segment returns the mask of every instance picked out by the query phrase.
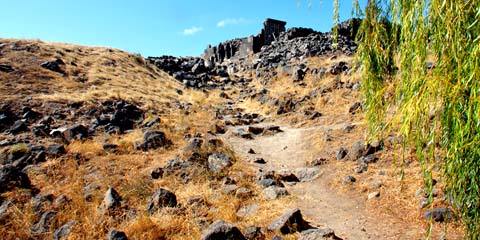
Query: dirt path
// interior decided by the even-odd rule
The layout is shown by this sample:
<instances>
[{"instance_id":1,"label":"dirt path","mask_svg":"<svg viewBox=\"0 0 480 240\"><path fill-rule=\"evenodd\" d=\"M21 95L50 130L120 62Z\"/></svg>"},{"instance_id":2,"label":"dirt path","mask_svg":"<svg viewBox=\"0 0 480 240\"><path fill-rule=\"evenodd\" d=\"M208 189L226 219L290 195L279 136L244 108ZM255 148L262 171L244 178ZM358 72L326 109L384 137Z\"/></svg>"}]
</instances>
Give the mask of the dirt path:
<instances>
[{"instance_id":1,"label":"dirt path","mask_svg":"<svg viewBox=\"0 0 480 240\"><path fill-rule=\"evenodd\" d=\"M328 186L332 179L342 177L336 175L336 168L332 165L327 164L320 167L319 177L309 182L303 182L287 187L288 191L298 197L295 204L302 212L305 217L315 223L327 226L335 230L336 234L343 239L424 239L422 226L409 226L405 223L399 222L392 216L382 216L366 211L365 207L366 201L365 197L354 196L353 192L349 195L341 194ZM283 132L270 136L256 136L252 141L232 136L226 138L237 152L247 160L249 156L247 152L251 147L257 153L254 157L263 157L268 163L263 165L250 163L253 167L277 171L283 169L293 170L299 167L305 167L305 163L312 159L311 142L311 136L317 131L325 130L325 127L301 128L297 129L281 126ZM344 126L336 125L327 128L338 128Z\"/></svg>"}]
</instances>

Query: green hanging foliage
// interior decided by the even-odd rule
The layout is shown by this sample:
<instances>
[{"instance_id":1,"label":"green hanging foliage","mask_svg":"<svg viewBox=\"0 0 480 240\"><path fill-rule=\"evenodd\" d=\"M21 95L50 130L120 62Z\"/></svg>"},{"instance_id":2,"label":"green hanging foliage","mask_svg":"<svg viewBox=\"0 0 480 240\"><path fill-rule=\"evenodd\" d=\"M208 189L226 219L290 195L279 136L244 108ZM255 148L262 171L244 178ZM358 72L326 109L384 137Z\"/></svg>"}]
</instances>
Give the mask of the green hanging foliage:
<instances>
[{"instance_id":1,"label":"green hanging foliage","mask_svg":"<svg viewBox=\"0 0 480 240\"><path fill-rule=\"evenodd\" d=\"M365 100L365 111L369 124L369 134L375 136L387 133L394 126L398 126L406 145L416 150L417 157L422 166L427 188L432 186L430 166L434 163L443 165L447 193L462 218L468 239L480 239L480 231L480 82L480 1L476 0L370 0L365 10L365 17L358 35L359 45L357 57L362 65L362 90Z\"/></svg>"}]
</instances>

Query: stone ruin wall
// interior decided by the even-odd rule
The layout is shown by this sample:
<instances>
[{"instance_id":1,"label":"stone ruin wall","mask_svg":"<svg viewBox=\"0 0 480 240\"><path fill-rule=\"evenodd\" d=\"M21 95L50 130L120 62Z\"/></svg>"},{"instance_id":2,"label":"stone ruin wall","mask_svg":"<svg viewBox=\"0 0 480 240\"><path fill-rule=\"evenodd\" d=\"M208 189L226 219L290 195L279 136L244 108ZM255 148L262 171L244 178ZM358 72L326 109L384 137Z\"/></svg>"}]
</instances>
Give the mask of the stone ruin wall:
<instances>
[{"instance_id":1,"label":"stone ruin wall","mask_svg":"<svg viewBox=\"0 0 480 240\"><path fill-rule=\"evenodd\" d=\"M277 39L281 32L285 32L285 28L286 22L267 18L264 22L263 28L259 34L255 36L251 36L246 38L242 38L231 40L226 41L221 43L216 46L209 45L204 52L202 56L205 61L212 63L221 63L227 59L236 59L245 57L251 54L259 52L262 46L269 45L273 41Z\"/></svg>"}]
</instances>

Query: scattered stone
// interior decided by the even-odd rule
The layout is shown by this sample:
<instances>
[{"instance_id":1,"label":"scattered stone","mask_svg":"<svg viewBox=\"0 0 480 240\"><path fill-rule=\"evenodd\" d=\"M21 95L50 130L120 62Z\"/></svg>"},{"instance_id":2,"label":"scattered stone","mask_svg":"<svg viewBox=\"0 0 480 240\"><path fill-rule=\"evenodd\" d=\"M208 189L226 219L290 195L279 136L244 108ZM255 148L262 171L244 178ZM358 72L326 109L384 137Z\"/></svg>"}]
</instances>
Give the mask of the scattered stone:
<instances>
[{"instance_id":1,"label":"scattered stone","mask_svg":"<svg viewBox=\"0 0 480 240\"><path fill-rule=\"evenodd\" d=\"M316 167L328 164L328 159L323 157L318 157L311 161L308 165L314 167Z\"/></svg>"},{"instance_id":2,"label":"scattered stone","mask_svg":"<svg viewBox=\"0 0 480 240\"><path fill-rule=\"evenodd\" d=\"M237 189L238 188L236 184L225 184L223 187L223 193L227 195L233 195Z\"/></svg>"},{"instance_id":3,"label":"scattered stone","mask_svg":"<svg viewBox=\"0 0 480 240\"><path fill-rule=\"evenodd\" d=\"M312 168L299 168L295 169L295 175L301 182L305 182L313 180L318 177L319 172L319 168L315 167L310 167Z\"/></svg>"},{"instance_id":4,"label":"scattered stone","mask_svg":"<svg viewBox=\"0 0 480 240\"><path fill-rule=\"evenodd\" d=\"M65 147L63 145L59 144L52 144L48 146L45 152L49 155L52 156L58 156L62 155L66 153Z\"/></svg>"},{"instance_id":5,"label":"scattered stone","mask_svg":"<svg viewBox=\"0 0 480 240\"><path fill-rule=\"evenodd\" d=\"M454 218L454 214L453 211L448 208L435 208L433 209L427 210L424 214L424 218L428 220L432 219L436 222L442 222L450 220Z\"/></svg>"},{"instance_id":6,"label":"scattered stone","mask_svg":"<svg viewBox=\"0 0 480 240\"><path fill-rule=\"evenodd\" d=\"M249 189L244 187L241 187L237 189L235 195L238 198L243 199L247 199L252 197L253 195L253 191Z\"/></svg>"},{"instance_id":7,"label":"scattered stone","mask_svg":"<svg viewBox=\"0 0 480 240\"><path fill-rule=\"evenodd\" d=\"M9 65L4 64L0 64L0 72L4 72L8 73L14 71L13 67Z\"/></svg>"},{"instance_id":8,"label":"scattered stone","mask_svg":"<svg viewBox=\"0 0 480 240\"><path fill-rule=\"evenodd\" d=\"M356 160L363 156L365 152L365 146L362 141L357 141L352 147L351 151L349 153L351 160L355 161Z\"/></svg>"},{"instance_id":9,"label":"scattered stone","mask_svg":"<svg viewBox=\"0 0 480 240\"><path fill-rule=\"evenodd\" d=\"M127 236L126 235L123 231L112 230L109 234L109 240L128 240Z\"/></svg>"},{"instance_id":10,"label":"scattered stone","mask_svg":"<svg viewBox=\"0 0 480 240\"><path fill-rule=\"evenodd\" d=\"M87 185L83 188L83 193L84 199L88 202L92 202L97 191L100 190L100 186L95 183L91 183Z\"/></svg>"},{"instance_id":11,"label":"scattered stone","mask_svg":"<svg viewBox=\"0 0 480 240\"><path fill-rule=\"evenodd\" d=\"M176 197L174 193L168 190L161 188L155 192L149 204L147 209L150 214L154 213L157 210L164 207L176 207L177 205L177 201Z\"/></svg>"},{"instance_id":12,"label":"scattered stone","mask_svg":"<svg viewBox=\"0 0 480 240\"><path fill-rule=\"evenodd\" d=\"M203 143L203 140L199 138L194 138L190 140L188 144L183 150L186 151L194 151L199 150Z\"/></svg>"},{"instance_id":13,"label":"scattered stone","mask_svg":"<svg viewBox=\"0 0 480 240\"><path fill-rule=\"evenodd\" d=\"M298 82L303 80L306 73L304 72L302 68L298 67L295 67L293 70L291 80L294 82Z\"/></svg>"},{"instance_id":14,"label":"scattered stone","mask_svg":"<svg viewBox=\"0 0 480 240\"><path fill-rule=\"evenodd\" d=\"M286 189L287 188L276 186L270 186L266 188L265 188L262 193L263 193L264 197L269 200L273 200L276 199L289 195L289 194Z\"/></svg>"},{"instance_id":15,"label":"scattered stone","mask_svg":"<svg viewBox=\"0 0 480 240\"><path fill-rule=\"evenodd\" d=\"M0 207L0 224L4 224L9 218L9 209L13 204L10 200L3 202L1 206Z\"/></svg>"},{"instance_id":16,"label":"scattered stone","mask_svg":"<svg viewBox=\"0 0 480 240\"><path fill-rule=\"evenodd\" d=\"M356 178L350 175L346 175L343 179L343 184L346 185L351 184L355 182L356 182Z\"/></svg>"},{"instance_id":17,"label":"scattered stone","mask_svg":"<svg viewBox=\"0 0 480 240\"><path fill-rule=\"evenodd\" d=\"M67 128L62 134L64 139L68 142L70 142L75 139L84 139L88 137L89 136L88 132L89 132L88 128L83 125L79 124L72 126Z\"/></svg>"},{"instance_id":18,"label":"scattered stone","mask_svg":"<svg viewBox=\"0 0 480 240\"><path fill-rule=\"evenodd\" d=\"M338 240L341 238L339 238L335 235L334 230L329 228L323 229L312 228L301 232L300 235L299 240Z\"/></svg>"},{"instance_id":19,"label":"scattered stone","mask_svg":"<svg viewBox=\"0 0 480 240\"><path fill-rule=\"evenodd\" d=\"M43 212L48 209L54 199L52 198L54 198L53 194L38 194L31 200L32 206L34 211L38 213L41 212Z\"/></svg>"},{"instance_id":20,"label":"scattered stone","mask_svg":"<svg viewBox=\"0 0 480 240\"><path fill-rule=\"evenodd\" d=\"M359 163L358 165L354 167L354 172L359 174L367 171L368 169L368 164L364 163Z\"/></svg>"},{"instance_id":21,"label":"scattered stone","mask_svg":"<svg viewBox=\"0 0 480 240\"><path fill-rule=\"evenodd\" d=\"M421 198L419 201L419 209L422 209L428 206L429 204L430 206L430 202L428 198Z\"/></svg>"},{"instance_id":22,"label":"scattered stone","mask_svg":"<svg viewBox=\"0 0 480 240\"><path fill-rule=\"evenodd\" d=\"M115 151L118 147L118 145L117 144L113 144L107 143L108 144L103 144L103 149L108 152Z\"/></svg>"},{"instance_id":23,"label":"scattered stone","mask_svg":"<svg viewBox=\"0 0 480 240\"><path fill-rule=\"evenodd\" d=\"M221 240L219 239L226 240L245 240L245 238L238 228L222 220L218 220L213 223L205 230L200 238L200 240Z\"/></svg>"},{"instance_id":24,"label":"scattered stone","mask_svg":"<svg viewBox=\"0 0 480 240\"><path fill-rule=\"evenodd\" d=\"M360 112L362 105L361 107L361 103L359 102L357 102L353 104L349 109L349 113L354 114L358 113L359 110Z\"/></svg>"},{"instance_id":25,"label":"scattered stone","mask_svg":"<svg viewBox=\"0 0 480 240\"><path fill-rule=\"evenodd\" d=\"M66 239L71 232L71 228L76 224L76 221L75 220L71 220L57 229L55 231L53 235L53 240L55 240Z\"/></svg>"},{"instance_id":26,"label":"scattered stone","mask_svg":"<svg viewBox=\"0 0 480 240\"><path fill-rule=\"evenodd\" d=\"M71 199L70 199L65 195L62 194L56 198L53 202L53 206L58 209L62 209L68 204L71 202Z\"/></svg>"},{"instance_id":27,"label":"scattered stone","mask_svg":"<svg viewBox=\"0 0 480 240\"><path fill-rule=\"evenodd\" d=\"M243 206L237 211L236 215L240 217L246 217L254 214L258 211L259 207L257 204L251 204Z\"/></svg>"},{"instance_id":28,"label":"scattered stone","mask_svg":"<svg viewBox=\"0 0 480 240\"><path fill-rule=\"evenodd\" d=\"M374 191L376 192L373 192L369 194L368 193L367 199L370 200L374 198L380 197L380 192L378 191Z\"/></svg>"},{"instance_id":29,"label":"scattered stone","mask_svg":"<svg viewBox=\"0 0 480 240\"><path fill-rule=\"evenodd\" d=\"M151 171L151 175L152 179L158 179L163 177L164 172L163 168L159 167Z\"/></svg>"},{"instance_id":30,"label":"scattered stone","mask_svg":"<svg viewBox=\"0 0 480 240\"><path fill-rule=\"evenodd\" d=\"M310 120L314 120L322 116L322 114L320 112L316 111L314 112L313 112L309 118Z\"/></svg>"},{"instance_id":31,"label":"scattered stone","mask_svg":"<svg viewBox=\"0 0 480 240\"><path fill-rule=\"evenodd\" d=\"M251 147L248 152L250 154L256 154L256 153Z\"/></svg>"},{"instance_id":32,"label":"scattered stone","mask_svg":"<svg viewBox=\"0 0 480 240\"><path fill-rule=\"evenodd\" d=\"M281 170L278 172L278 176L281 181L288 182L300 182L299 178L293 173L291 171L287 170Z\"/></svg>"},{"instance_id":33,"label":"scattered stone","mask_svg":"<svg viewBox=\"0 0 480 240\"><path fill-rule=\"evenodd\" d=\"M262 230L262 228L254 226L250 226L246 228L244 232L245 232L245 238L248 240L263 240L265 239L265 235Z\"/></svg>"},{"instance_id":34,"label":"scattered stone","mask_svg":"<svg viewBox=\"0 0 480 240\"><path fill-rule=\"evenodd\" d=\"M233 130L233 134L236 136L238 136L245 139L253 139L252 135L251 134L246 132L243 128L237 128Z\"/></svg>"},{"instance_id":35,"label":"scattered stone","mask_svg":"<svg viewBox=\"0 0 480 240\"><path fill-rule=\"evenodd\" d=\"M149 128L153 127L156 124L161 122L160 118L159 117L155 117L155 118L151 120L144 124L144 127Z\"/></svg>"},{"instance_id":36,"label":"scattered stone","mask_svg":"<svg viewBox=\"0 0 480 240\"><path fill-rule=\"evenodd\" d=\"M266 127L264 133L264 134L267 133L277 133L282 132L284 131L280 129L280 126L274 125L270 125Z\"/></svg>"},{"instance_id":37,"label":"scattered stone","mask_svg":"<svg viewBox=\"0 0 480 240\"><path fill-rule=\"evenodd\" d=\"M345 133L349 133L355 129L355 125L351 124L347 124L343 129L343 130Z\"/></svg>"},{"instance_id":38,"label":"scattered stone","mask_svg":"<svg viewBox=\"0 0 480 240\"><path fill-rule=\"evenodd\" d=\"M281 216L269 224L268 229L269 230L277 233L286 234L290 234L296 232L300 232L302 231L310 228L309 224L303 218L300 210L298 209L291 209L286 212Z\"/></svg>"},{"instance_id":39,"label":"scattered stone","mask_svg":"<svg viewBox=\"0 0 480 240\"><path fill-rule=\"evenodd\" d=\"M348 152L349 151L344 148L340 148L337 152L336 157L336 159L340 161L341 160L342 160L347 156Z\"/></svg>"},{"instance_id":40,"label":"scattered stone","mask_svg":"<svg viewBox=\"0 0 480 240\"><path fill-rule=\"evenodd\" d=\"M266 164L266 161L262 158L254 158L256 159L252 162L259 164Z\"/></svg>"},{"instance_id":41,"label":"scattered stone","mask_svg":"<svg viewBox=\"0 0 480 240\"><path fill-rule=\"evenodd\" d=\"M226 127L222 125L215 125L215 133L220 134L225 134L227 131Z\"/></svg>"},{"instance_id":42,"label":"scattered stone","mask_svg":"<svg viewBox=\"0 0 480 240\"><path fill-rule=\"evenodd\" d=\"M49 232L51 227L53 227L54 222L55 224L56 215L57 217L57 212L55 211L47 211L41 216L40 220L31 227L31 233L35 235L44 233Z\"/></svg>"},{"instance_id":43,"label":"scattered stone","mask_svg":"<svg viewBox=\"0 0 480 240\"><path fill-rule=\"evenodd\" d=\"M341 74L343 72L347 71L349 68L346 62L342 61L341 61L337 63L332 65L330 68L330 74L335 75Z\"/></svg>"},{"instance_id":44,"label":"scattered stone","mask_svg":"<svg viewBox=\"0 0 480 240\"><path fill-rule=\"evenodd\" d=\"M101 214L105 214L112 215L121 207L121 203L122 199L121 197L115 189L111 188L109 188L105 194L102 202L98 209Z\"/></svg>"},{"instance_id":45,"label":"scattered stone","mask_svg":"<svg viewBox=\"0 0 480 240\"><path fill-rule=\"evenodd\" d=\"M8 131L8 132L12 134L16 134L27 131L28 129L24 121L22 120L19 120L15 121L13 125L12 125Z\"/></svg>"},{"instance_id":46,"label":"scattered stone","mask_svg":"<svg viewBox=\"0 0 480 240\"><path fill-rule=\"evenodd\" d=\"M368 154L368 155L360 157L361 158L358 158L357 162L360 164L368 164L376 162L379 159L377 158L376 158L374 154Z\"/></svg>"},{"instance_id":47,"label":"scattered stone","mask_svg":"<svg viewBox=\"0 0 480 240\"><path fill-rule=\"evenodd\" d=\"M216 173L220 173L224 171L224 170L232 165L232 162L231 162L229 157L226 155L222 153L214 153L209 156L207 161L208 163L208 170L213 172Z\"/></svg>"},{"instance_id":48,"label":"scattered stone","mask_svg":"<svg viewBox=\"0 0 480 240\"><path fill-rule=\"evenodd\" d=\"M256 135L262 134L264 131L264 127L256 126L249 126L248 128L248 132L253 134Z\"/></svg>"},{"instance_id":49,"label":"scattered stone","mask_svg":"<svg viewBox=\"0 0 480 240\"><path fill-rule=\"evenodd\" d=\"M65 74L65 71L59 66L61 65L65 65L65 63L60 59L58 59L54 61L49 61L41 63L40 66L43 68L56 72L60 73Z\"/></svg>"},{"instance_id":50,"label":"scattered stone","mask_svg":"<svg viewBox=\"0 0 480 240\"><path fill-rule=\"evenodd\" d=\"M377 179L378 180L373 180L370 184L370 188L374 189L378 189L382 187L382 183L381 181Z\"/></svg>"},{"instance_id":51,"label":"scattered stone","mask_svg":"<svg viewBox=\"0 0 480 240\"><path fill-rule=\"evenodd\" d=\"M148 130L144 133L143 140L143 144L142 142L141 147L143 151L147 151L151 149L155 149L160 147L164 147L168 145L168 141L166 138L164 133L160 131Z\"/></svg>"},{"instance_id":52,"label":"scattered stone","mask_svg":"<svg viewBox=\"0 0 480 240\"><path fill-rule=\"evenodd\" d=\"M29 189L31 185L31 183L29 177L25 173L10 165L0 165L0 193L6 192L11 190L17 187Z\"/></svg>"}]
</instances>

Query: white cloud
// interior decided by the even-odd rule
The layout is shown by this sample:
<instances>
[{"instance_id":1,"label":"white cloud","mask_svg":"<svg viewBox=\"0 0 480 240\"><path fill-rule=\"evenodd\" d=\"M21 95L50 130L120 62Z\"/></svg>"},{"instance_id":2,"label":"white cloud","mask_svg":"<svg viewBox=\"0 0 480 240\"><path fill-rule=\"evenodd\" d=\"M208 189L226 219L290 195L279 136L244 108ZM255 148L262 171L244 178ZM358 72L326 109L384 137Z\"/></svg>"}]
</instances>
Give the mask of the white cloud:
<instances>
[{"instance_id":1,"label":"white cloud","mask_svg":"<svg viewBox=\"0 0 480 240\"><path fill-rule=\"evenodd\" d=\"M198 27L194 26L190 28L188 28L183 30L182 34L186 36L193 35L203 30L203 28L202 27Z\"/></svg>"},{"instance_id":2,"label":"white cloud","mask_svg":"<svg viewBox=\"0 0 480 240\"><path fill-rule=\"evenodd\" d=\"M227 18L229 19L224 19L220 21L217 23L217 27L218 27L222 28L228 26L226 25L231 25L246 24L252 22L243 18Z\"/></svg>"}]
</instances>

